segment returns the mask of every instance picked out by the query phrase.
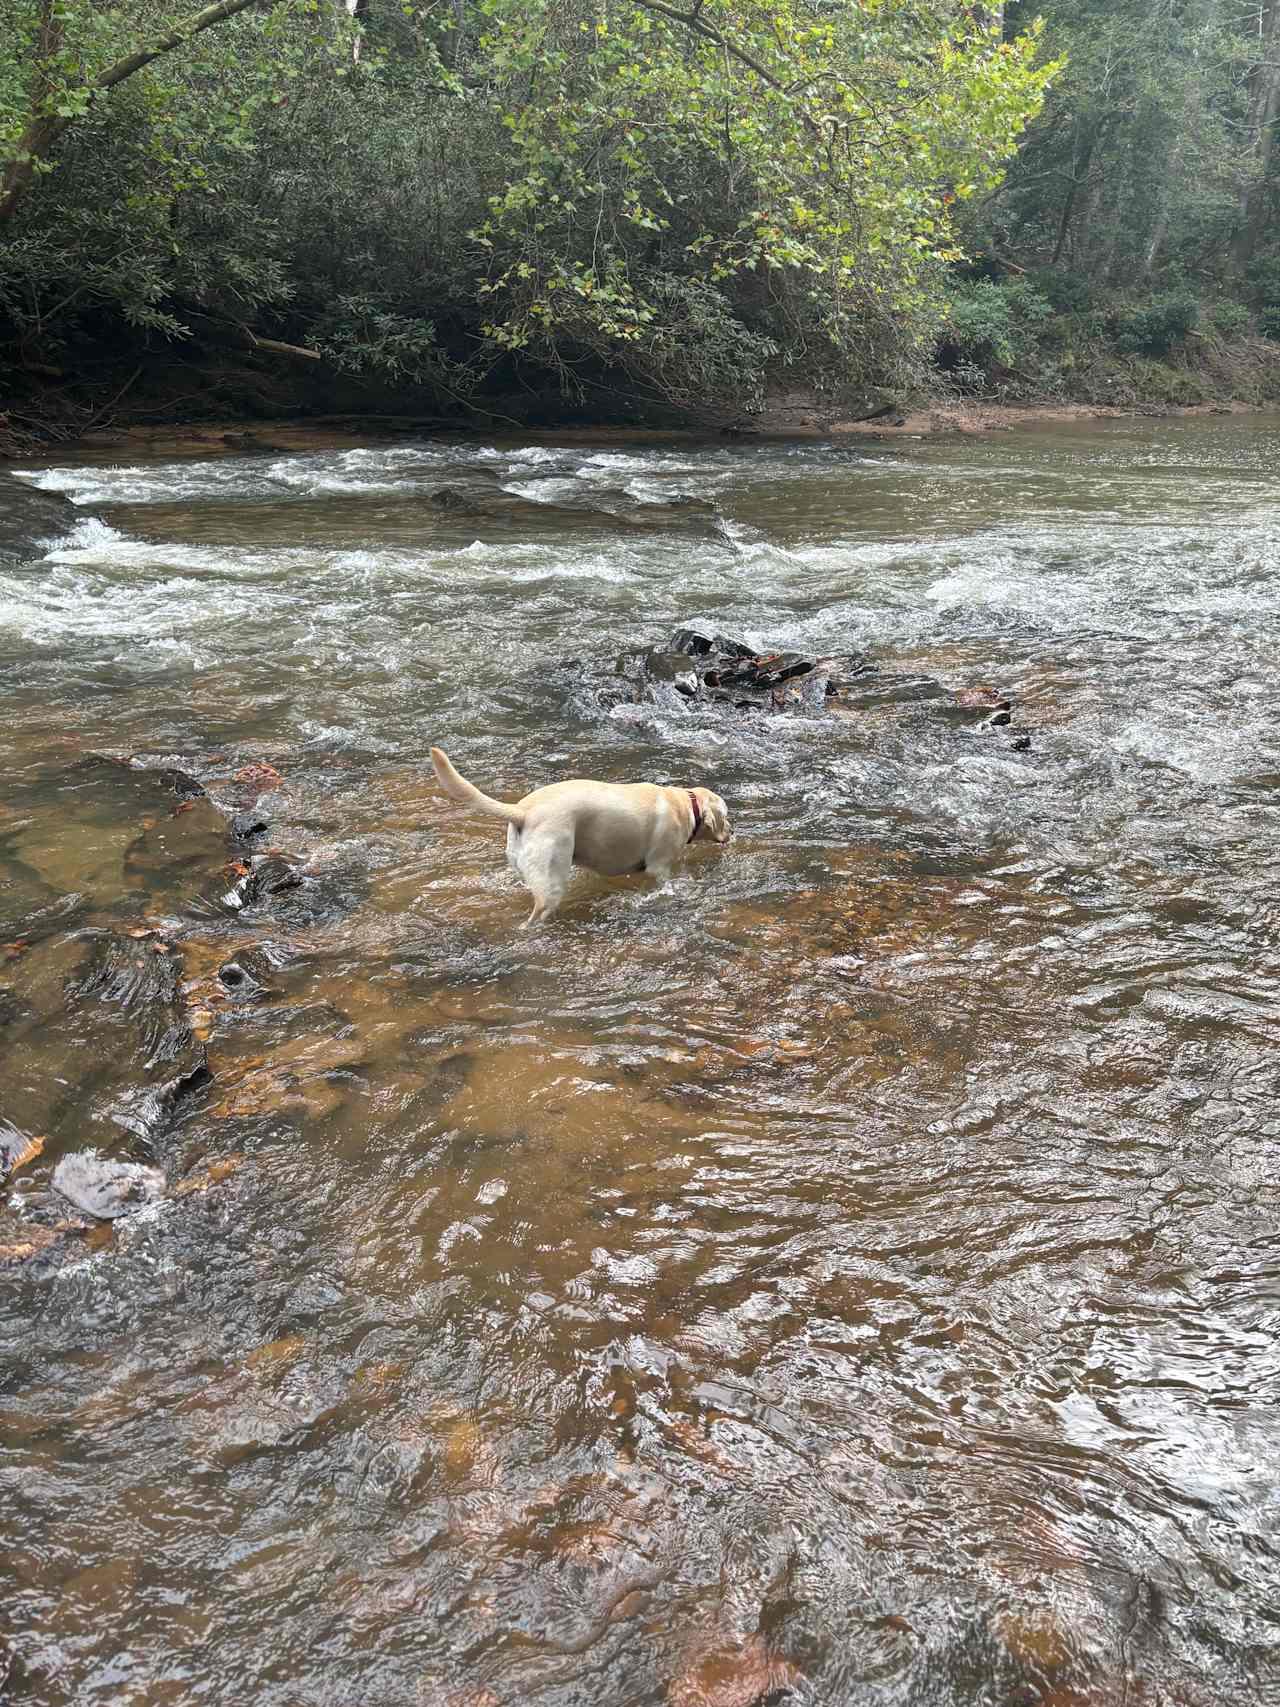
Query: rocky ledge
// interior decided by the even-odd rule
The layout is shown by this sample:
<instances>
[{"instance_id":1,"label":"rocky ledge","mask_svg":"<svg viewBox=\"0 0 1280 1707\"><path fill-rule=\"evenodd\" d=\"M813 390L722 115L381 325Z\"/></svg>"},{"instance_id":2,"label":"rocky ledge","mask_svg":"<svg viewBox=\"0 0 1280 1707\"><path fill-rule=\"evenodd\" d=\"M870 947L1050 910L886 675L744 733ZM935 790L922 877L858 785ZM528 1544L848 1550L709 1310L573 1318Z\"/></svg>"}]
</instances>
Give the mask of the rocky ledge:
<instances>
[{"instance_id":1,"label":"rocky ledge","mask_svg":"<svg viewBox=\"0 0 1280 1707\"><path fill-rule=\"evenodd\" d=\"M47 542L64 536L70 532L79 514L69 500L59 494L44 491L0 470L0 559L21 562L40 555Z\"/></svg>"},{"instance_id":2,"label":"rocky ledge","mask_svg":"<svg viewBox=\"0 0 1280 1707\"><path fill-rule=\"evenodd\" d=\"M654 646L620 654L609 669L573 659L568 666L590 682L594 673L596 698L605 706L624 704L690 705L736 714L770 717L782 715L855 717L861 712L893 705L925 705L960 724L997 737L1012 751L1025 752L1031 748L1031 732L1016 725L1014 701L997 686L981 686L955 691L929 676L886 669L865 654L818 655L788 650L761 650L742 639L686 625Z\"/></svg>"}]
</instances>

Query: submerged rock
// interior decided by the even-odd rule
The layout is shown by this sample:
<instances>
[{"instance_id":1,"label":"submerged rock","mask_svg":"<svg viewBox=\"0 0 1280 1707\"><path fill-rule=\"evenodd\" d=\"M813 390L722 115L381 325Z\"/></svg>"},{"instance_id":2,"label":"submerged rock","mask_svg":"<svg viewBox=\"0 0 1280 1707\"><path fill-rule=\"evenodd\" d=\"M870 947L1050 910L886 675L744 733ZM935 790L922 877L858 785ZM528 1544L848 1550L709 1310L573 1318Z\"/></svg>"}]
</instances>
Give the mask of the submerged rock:
<instances>
[{"instance_id":1,"label":"submerged rock","mask_svg":"<svg viewBox=\"0 0 1280 1707\"><path fill-rule=\"evenodd\" d=\"M81 1241L89 1226L85 1221L61 1221L50 1227L21 1215L6 1206L0 1204L0 1269L17 1265L56 1266Z\"/></svg>"},{"instance_id":2,"label":"submerged rock","mask_svg":"<svg viewBox=\"0 0 1280 1707\"><path fill-rule=\"evenodd\" d=\"M15 1171L39 1157L44 1150L45 1140L25 1133L0 1116L0 1181L4 1180Z\"/></svg>"},{"instance_id":3,"label":"submerged rock","mask_svg":"<svg viewBox=\"0 0 1280 1707\"><path fill-rule=\"evenodd\" d=\"M218 968L217 980L226 994L232 1001L245 1002L266 994L274 967L267 955L259 949L251 947L242 951Z\"/></svg>"},{"instance_id":4,"label":"submerged rock","mask_svg":"<svg viewBox=\"0 0 1280 1707\"><path fill-rule=\"evenodd\" d=\"M464 514L475 514L483 512L484 506L475 496L453 487L441 487L428 494L427 501L433 508Z\"/></svg>"},{"instance_id":5,"label":"submerged rock","mask_svg":"<svg viewBox=\"0 0 1280 1707\"><path fill-rule=\"evenodd\" d=\"M227 824L196 779L167 761L147 766L126 758L90 752L70 763L12 780L7 802L17 813L7 826L5 862L10 879L0 903L17 898L20 911L32 913L62 902L97 911L142 901L163 906L178 901L190 885L193 873L225 856Z\"/></svg>"},{"instance_id":6,"label":"submerged rock","mask_svg":"<svg viewBox=\"0 0 1280 1707\"><path fill-rule=\"evenodd\" d=\"M690 697L697 694L699 687L699 679L687 656L677 651L666 652L654 650L645 655L644 665L646 674L656 681L669 683L679 692Z\"/></svg>"},{"instance_id":7,"label":"submerged rock","mask_svg":"<svg viewBox=\"0 0 1280 1707\"><path fill-rule=\"evenodd\" d=\"M691 1655L683 1669L669 1683L666 1698L669 1707L760 1707L789 1698L803 1677L798 1668L780 1654L770 1649L762 1635L755 1633L740 1639L729 1638L705 1652Z\"/></svg>"},{"instance_id":8,"label":"submerged rock","mask_svg":"<svg viewBox=\"0 0 1280 1707\"><path fill-rule=\"evenodd\" d=\"M233 841L247 842L265 833L269 827L268 818L261 812L253 808L233 813L228 822L228 832Z\"/></svg>"},{"instance_id":9,"label":"submerged rock","mask_svg":"<svg viewBox=\"0 0 1280 1707\"><path fill-rule=\"evenodd\" d=\"M128 1016L138 1055L144 1070L180 1061L193 1042L185 1008L180 998L181 958L171 943L149 931L139 937L106 935L95 944L88 963L68 985L67 994L72 1005L93 1000Z\"/></svg>"},{"instance_id":10,"label":"submerged rock","mask_svg":"<svg viewBox=\"0 0 1280 1707\"><path fill-rule=\"evenodd\" d=\"M40 555L46 543L67 536L84 514L62 495L35 487L11 474L0 472L0 559L28 561Z\"/></svg>"},{"instance_id":11,"label":"submerged rock","mask_svg":"<svg viewBox=\"0 0 1280 1707\"><path fill-rule=\"evenodd\" d=\"M126 1093L112 1109L112 1117L116 1123L152 1142L172 1123L181 1103L212 1082L213 1076L201 1045L198 1059L188 1068L165 1082Z\"/></svg>"},{"instance_id":12,"label":"submerged rock","mask_svg":"<svg viewBox=\"0 0 1280 1707\"><path fill-rule=\"evenodd\" d=\"M193 799L205 797L206 791L202 784L180 769L173 767L163 767L146 773L154 784L182 800Z\"/></svg>"},{"instance_id":13,"label":"submerged rock","mask_svg":"<svg viewBox=\"0 0 1280 1707\"><path fill-rule=\"evenodd\" d=\"M108 1160L92 1150L64 1156L54 1171L52 1182L53 1188L80 1210L98 1219L116 1219L164 1196L166 1188L165 1175L157 1168L136 1163Z\"/></svg>"}]
</instances>

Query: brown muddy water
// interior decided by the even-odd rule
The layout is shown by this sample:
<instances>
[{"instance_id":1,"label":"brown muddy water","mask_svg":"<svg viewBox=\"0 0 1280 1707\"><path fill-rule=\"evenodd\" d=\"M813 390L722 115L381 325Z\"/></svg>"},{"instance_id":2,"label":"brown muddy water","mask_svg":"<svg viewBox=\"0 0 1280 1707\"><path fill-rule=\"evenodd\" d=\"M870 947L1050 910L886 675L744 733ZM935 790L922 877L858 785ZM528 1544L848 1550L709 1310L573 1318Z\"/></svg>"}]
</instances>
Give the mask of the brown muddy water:
<instances>
[{"instance_id":1,"label":"brown muddy water","mask_svg":"<svg viewBox=\"0 0 1280 1707\"><path fill-rule=\"evenodd\" d=\"M16 1165L0 1200L0 1629L14 1703L290 1707L748 1707L765 1701L936 1707L1212 1707L1280 1701L1280 1260L1277 835L1280 824L1280 425L1241 417L857 448L418 444L284 456L30 470L29 480L71 494L84 518L39 561L0 574L0 1106ZM435 740L481 785L508 795L571 774L713 785L731 804L734 844L694 851L670 887L580 876L553 926L520 934L527 899L504 869L501 828L441 799L425 753ZM842 715L615 702L608 661L695 618L764 646L867 653L889 684ZM80 1215L50 1183L62 1157L87 1150L162 1168L168 1194L111 1222ZM302 868L302 885L237 905L224 899L267 847ZM1013 697L1023 753L956 700L986 686ZM142 768L181 767L216 800L185 803ZM237 852L222 814L250 806L269 828Z\"/></svg>"}]
</instances>

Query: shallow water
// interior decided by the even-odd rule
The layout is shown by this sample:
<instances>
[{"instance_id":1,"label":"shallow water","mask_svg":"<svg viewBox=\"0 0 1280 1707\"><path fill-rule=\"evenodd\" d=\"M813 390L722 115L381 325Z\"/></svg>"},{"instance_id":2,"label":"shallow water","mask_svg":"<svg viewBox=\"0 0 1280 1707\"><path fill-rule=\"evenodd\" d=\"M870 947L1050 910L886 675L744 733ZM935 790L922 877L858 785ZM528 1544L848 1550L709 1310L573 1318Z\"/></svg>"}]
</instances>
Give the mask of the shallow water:
<instances>
[{"instance_id":1,"label":"shallow water","mask_svg":"<svg viewBox=\"0 0 1280 1707\"><path fill-rule=\"evenodd\" d=\"M48 1182L60 1156L94 1144L192 1188L81 1239L68 1261L0 1267L0 1632L15 1652L14 1701L340 1707L808 1703L1097 1704L1280 1702L1277 829L1280 825L1280 424L1237 417L878 447L426 443L287 456L29 470L86 516L40 563L0 573L0 1114L46 1143L11 1179L6 1209L37 1224L66 1216ZM434 740L480 785L508 796L567 774L712 785L735 814L730 849L695 849L669 888L580 875L553 926L519 934L528 900L503 867L501 829L441 798L425 753ZM581 672L696 618L765 646L868 654L888 677L931 678L947 696L866 698L850 715L751 716L670 701L612 706ZM252 797L308 883L282 910L216 910L229 850L216 812L151 806L136 775L83 764L96 751L180 766L233 806ZM147 1030L117 960L156 952L179 958L191 1035ZM159 1129L130 1121L140 1087L200 1040L214 1076ZM1010 694L1032 750L1015 753L951 697L987 684ZM266 956L257 1000L227 1001L212 973L253 944Z\"/></svg>"}]
</instances>

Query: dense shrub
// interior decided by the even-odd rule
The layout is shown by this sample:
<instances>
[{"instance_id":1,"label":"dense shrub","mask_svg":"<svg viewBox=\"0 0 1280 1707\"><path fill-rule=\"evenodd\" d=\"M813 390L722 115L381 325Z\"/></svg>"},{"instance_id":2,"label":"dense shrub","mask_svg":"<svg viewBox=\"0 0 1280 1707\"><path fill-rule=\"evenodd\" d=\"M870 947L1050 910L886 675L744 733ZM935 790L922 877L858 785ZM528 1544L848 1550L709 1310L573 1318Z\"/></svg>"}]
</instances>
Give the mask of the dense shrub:
<instances>
[{"instance_id":1,"label":"dense shrub","mask_svg":"<svg viewBox=\"0 0 1280 1707\"><path fill-rule=\"evenodd\" d=\"M941 350L944 366L989 369L994 367L1015 368L1035 350L1036 331L1052 313L1049 301L1029 283L1021 280L1002 284L984 280L954 282L950 287Z\"/></svg>"},{"instance_id":2,"label":"dense shrub","mask_svg":"<svg viewBox=\"0 0 1280 1707\"><path fill-rule=\"evenodd\" d=\"M1209 318L1214 330L1224 338L1233 339L1244 335L1248 330L1251 317L1248 308L1244 304L1230 300L1221 300L1213 305Z\"/></svg>"},{"instance_id":3,"label":"dense shrub","mask_svg":"<svg viewBox=\"0 0 1280 1707\"><path fill-rule=\"evenodd\" d=\"M1086 314L1096 306L1098 299L1096 282L1068 269L1050 266L1037 269L1028 275L1028 283L1047 300L1055 314Z\"/></svg>"},{"instance_id":4,"label":"dense shrub","mask_svg":"<svg viewBox=\"0 0 1280 1707\"><path fill-rule=\"evenodd\" d=\"M1200 317L1200 303L1192 292L1179 289L1155 296L1144 304L1119 312L1114 319L1115 346L1123 353L1162 357L1183 341L1196 326Z\"/></svg>"}]
</instances>

